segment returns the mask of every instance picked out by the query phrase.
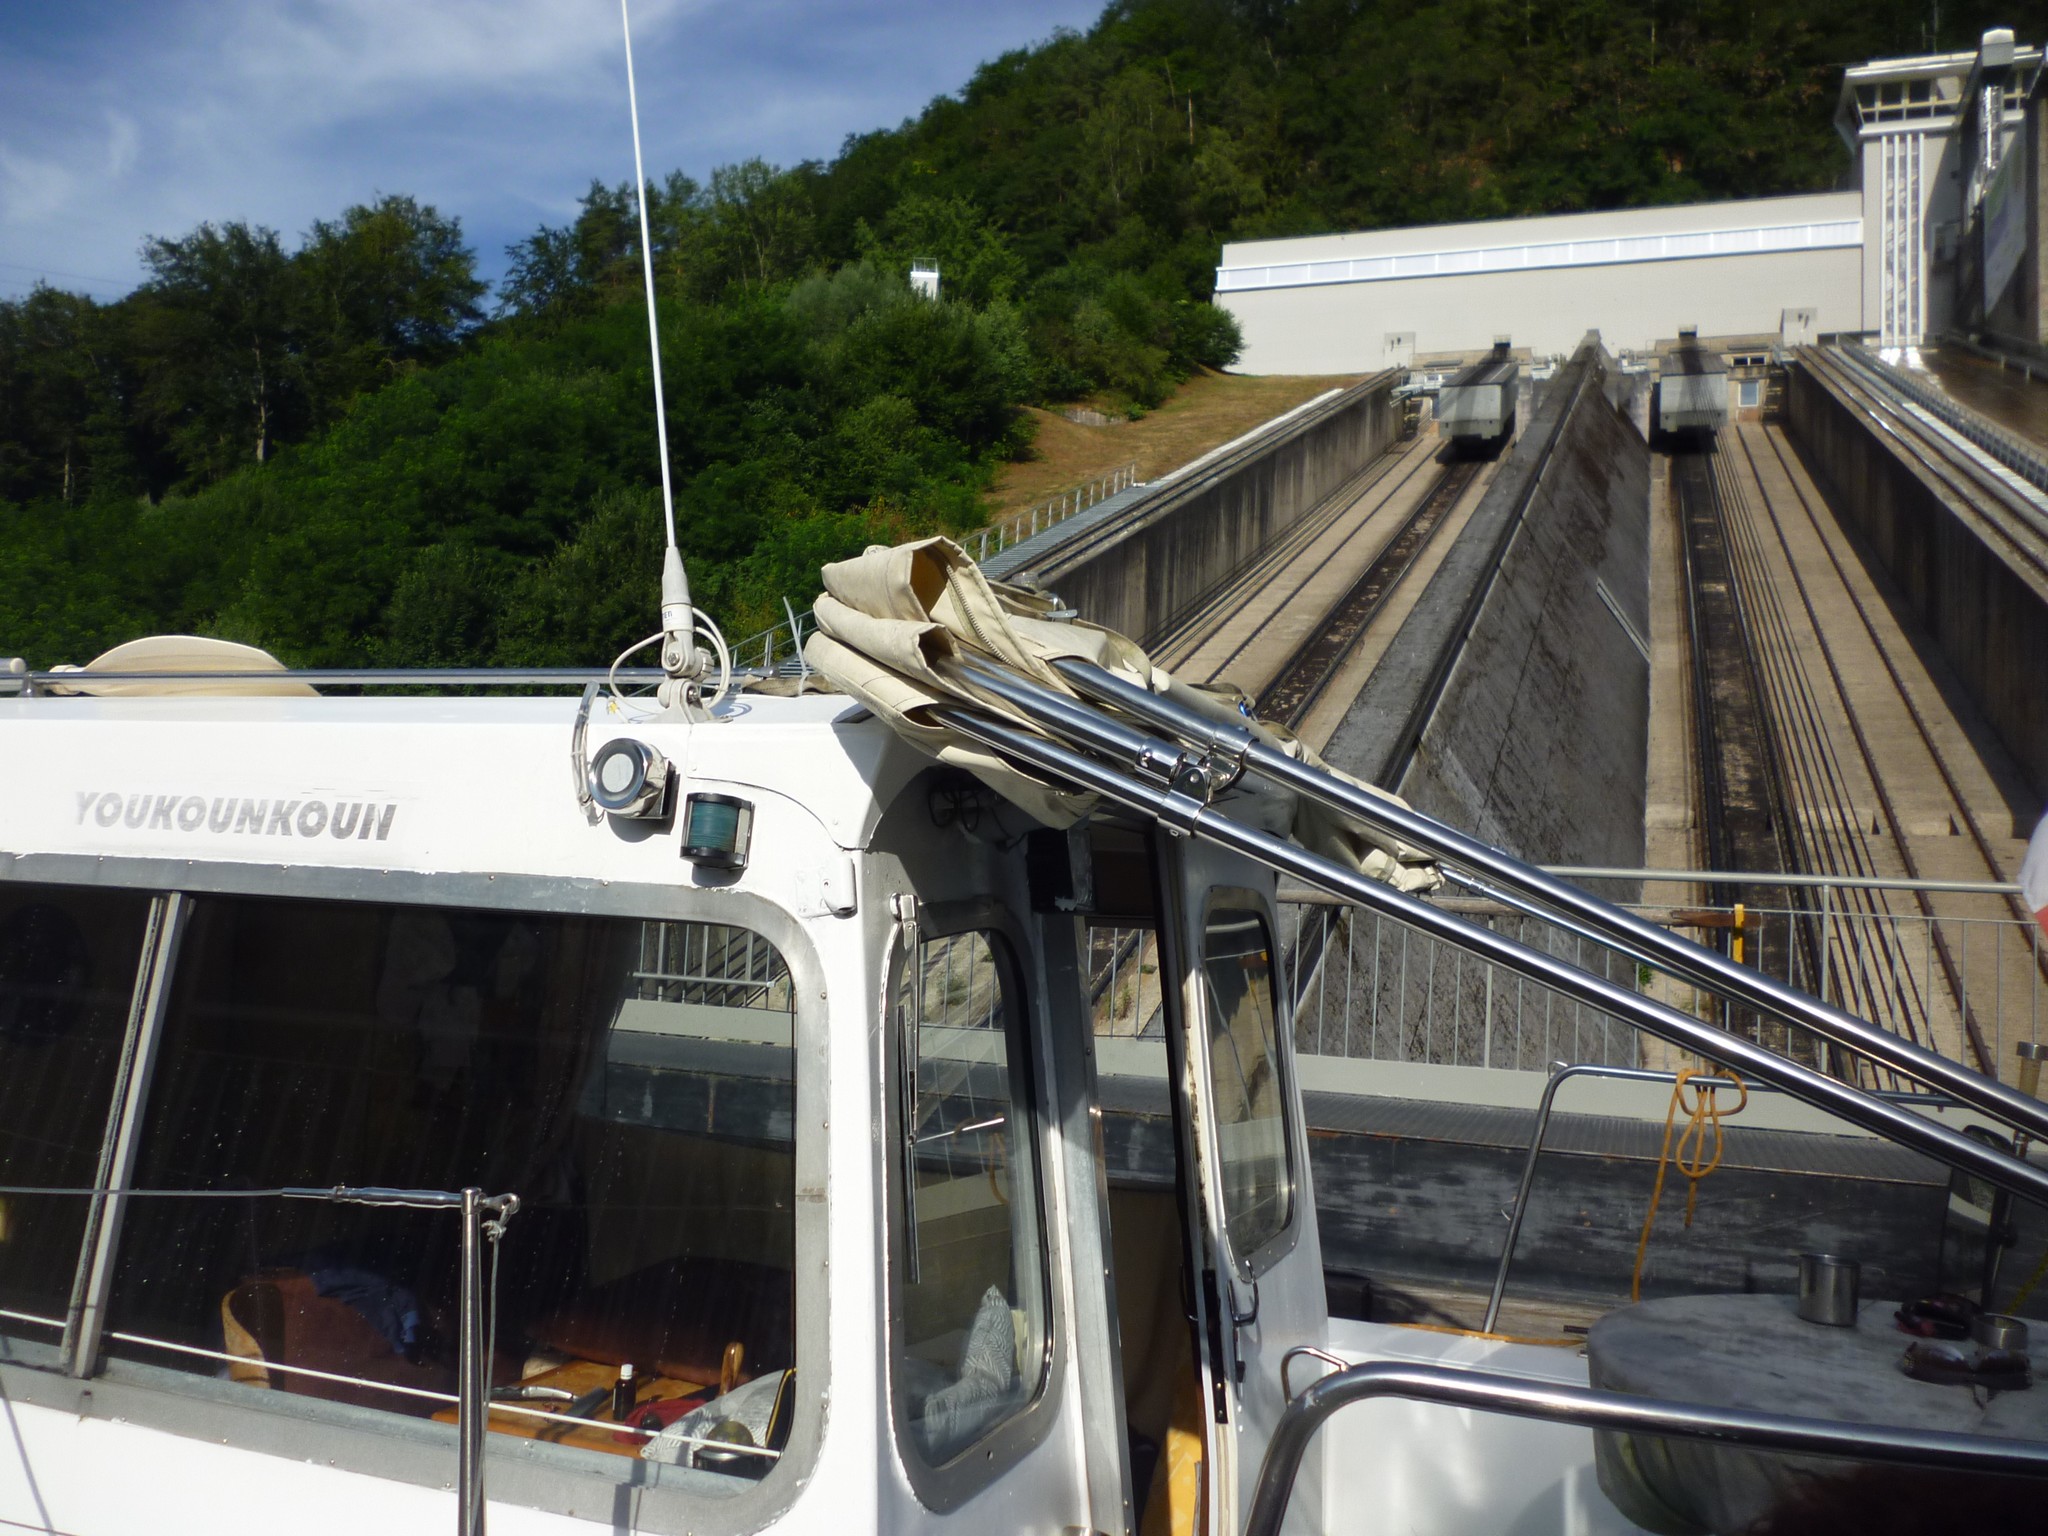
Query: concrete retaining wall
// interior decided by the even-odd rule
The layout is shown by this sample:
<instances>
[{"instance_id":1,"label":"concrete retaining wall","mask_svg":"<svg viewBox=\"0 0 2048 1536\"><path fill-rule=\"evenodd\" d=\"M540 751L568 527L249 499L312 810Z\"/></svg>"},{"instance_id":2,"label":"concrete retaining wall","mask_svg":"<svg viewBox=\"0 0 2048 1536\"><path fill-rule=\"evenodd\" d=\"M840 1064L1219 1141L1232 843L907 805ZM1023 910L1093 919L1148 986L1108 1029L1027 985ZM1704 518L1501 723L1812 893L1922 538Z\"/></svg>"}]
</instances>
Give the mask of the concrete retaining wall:
<instances>
[{"instance_id":1,"label":"concrete retaining wall","mask_svg":"<svg viewBox=\"0 0 2048 1536\"><path fill-rule=\"evenodd\" d=\"M2048 799L2048 685L2042 668L2048 659L2048 591L2011 566L1984 540L1954 498L1808 368L1793 366L1787 392L1788 428L1836 511L1895 585L1896 594L1926 627L1970 696L2042 799Z\"/></svg>"},{"instance_id":2,"label":"concrete retaining wall","mask_svg":"<svg viewBox=\"0 0 2048 1536\"><path fill-rule=\"evenodd\" d=\"M1401 430L1402 411L1390 394L1401 375L1391 372L1375 376L1185 477L1161 486L1125 514L1050 544L1016 572L1055 592L1082 616L1148 644L1197 610L1212 594L1385 450Z\"/></svg>"},{"instance_id":3,"label":"concrete retaining wall","mask_svg":"<svg viewBox=\"0 0 2048 1536\"><path fill-rule=\"evenodd\" d=\"M1940 1237L1948 1187L1937 1169L1916 1180L1862 1176L1824 1176L1736 1164L1732 1159L1701 1185L1693 1224L1685 1226L1685 1181L1668 1174L1644 1276L1645 1296L1796 1289L1798 1251L1854 1254L1862 1263L1865 1296L1912 1297L1940 1289ZM1325 1266L1391 1280L1411 1279L1483 1290L1493 1279L1526 1148L1323 1131L1309 1141ZM1543 1157L1517 1250L1510 1292L1613 1300L1628 1297L1638 1237L1656 1179L1656 1157L1556 1150ZM1555 1124L1561 1140L1575 1122L1597 1140L1598 1117L1560 1116Z\"/></svg>"},{"instance_id":4,"label":"concrete retaining wall","mask_svg":"<svg viewBox=\"0 0 2048 1536\"><path fill-rule=\"evenodd\" d=\"M1928 1294L1977 1273L1982 1247L1965 1242L1943 1263L1942 1236L1949 1186L1943 1169L1894 1147L1793 1133L1747 1130L1728 1128L1724 1163L1701 1187L1693 1222L1686 1227L1684 1180L1668 1173L1644 1277L1645 1296L1794 1289L1799 1251L1852 1254L1863 1264L1864 1295L1906 1297ZM1482 1296L1495 1276L1531 1126L1526 1114L1452 1109L1458 1120L1430 1133L1416 1118L1445 1120L1446 1105L1309 1094L1306 1103L1318 1231L1325 1269L1365 1276L1380 1294L1412 1283L1458 1287ZM1554 1117L1516 1252L1510 1293L1617 1303L1628 1296L1637 1243L1656 1178L1660 1126L1562 1112ZM1174 1172L1173 1131L1160 1083L1143 1106L1109 1103L1103 1118L1103 1145L1112 1184L1169 1189ZM2027 1213L2018 1254L2040 1252L2042 1219ZM1129 1085L1110 1079L1104 1094L1129 1094Z\"/></svg>"},{"instance_id":5,"label":"concrete retaining wall","mask_svg":"<svg viewBox=\"0 0 2048 1536\"><path fill-rule=\"evenodd\" d=\"M1419 809L1532 862L1639 867L1643 860L1649 713L1648 612L1648 448L1636 426L1610 402L1606 386L1614 372L1594 339L1546 386L1533 417L1420 600L1324 750L1331 762L1378 783L1393 785ZM1409 1034L1393 1047L1405 1059L1539 1070L1562 1048L1573 1060L1636 1062L1635 1036L1570 1008L1554 1016L1552 995L1535 986L1497 986L1489 970L1414 934L1396 934L1402 963L1371 966L1372 986L1321 991L1297 1016L1297 1043L1377 1040L1376 1020L1404 1019ZM1312 977L1319 947L1312 934L1294 956L1297 977ZM1637 885L1607 881L1600 893L1624 902L1640 898ZM1378 943L1375 929L1355 929L1347 942Z\"/></svg>"},{"instance_id":6,"label":"concrete retaining wall","mask_svg":"<svg viewBox=\"0 0 2048 1536\"><path fill-rule=\"evenodd\" d=\"M1418 605L1329 743L1326 757L1377 782L1394 782L1417 807L1533 862L1637 867L1643 858L1650 668L1640 642L1648 633L1648 448L1633 424L1610 404L1604 389L1611 372L1596 345L1589 345L1551 382L1530 423Z\"/></svg>"}]
</instances>

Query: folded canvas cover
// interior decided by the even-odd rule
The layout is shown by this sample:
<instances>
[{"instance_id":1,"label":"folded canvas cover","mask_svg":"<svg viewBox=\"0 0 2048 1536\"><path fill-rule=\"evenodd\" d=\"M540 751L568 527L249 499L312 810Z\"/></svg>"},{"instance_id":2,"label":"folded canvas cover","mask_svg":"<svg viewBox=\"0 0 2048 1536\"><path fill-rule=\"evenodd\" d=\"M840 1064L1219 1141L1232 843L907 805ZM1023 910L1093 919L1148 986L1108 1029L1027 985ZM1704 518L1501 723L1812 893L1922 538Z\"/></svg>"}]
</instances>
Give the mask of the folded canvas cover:
<instances>
[{"instance_id":1,"label":"folded canvas cover","mask_svg":"<svg viewBox=\"0 0 2048 1536\"><path fill-rule=\"evenodd\" d=\"M1090 814L1095 798L1039 779L946 728L931 714L935 706L966 703L1024 730L1036 730L1029 720L973 686L961 662L970 655L1070 697L1078 697L1049 662L1082 659L1221 722L1251 729L1268 744L1384 797L1384 792L1329 767L1287 730L1249 717L1236 694L1194 687L1176 680L1124 635L1068 617L1057 617L1054 602L1045 596L989 580L956 543L941 537L886 548L876 545L857 558L824 567L825 591L813 607L818 627L804 648L808 665L864 704L921 753L964 769L1047 826L1068 827ZM1261 780L1242 780L1217 798L1235 816L1406 891L1434 889L1442 877L1425 854Z\"/></svg>"}]
</instances>

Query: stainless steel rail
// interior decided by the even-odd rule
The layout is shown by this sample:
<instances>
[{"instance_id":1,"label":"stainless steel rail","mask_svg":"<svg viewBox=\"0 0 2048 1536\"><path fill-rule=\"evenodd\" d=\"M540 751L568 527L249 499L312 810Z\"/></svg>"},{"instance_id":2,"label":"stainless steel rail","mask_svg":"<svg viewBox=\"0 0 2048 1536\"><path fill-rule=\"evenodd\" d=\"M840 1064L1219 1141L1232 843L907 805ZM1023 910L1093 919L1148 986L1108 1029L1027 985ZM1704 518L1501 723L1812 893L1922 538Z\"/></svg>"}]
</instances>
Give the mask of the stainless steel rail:
<instances>
[{"instance_id":1,"label":"stainless steel rail","mask_svg":"<svg viewBox=\"0 0 2048 1536\"><path fill-rule=\"evenodd\" d=\"M2048 1478L2048 1444L1984 1436L1822 1420L1766 1412L1642 1397L1452 1367L1373 1361L1319 1379L1289 1402L1273 1432L1255 1487L1244 1536L1278 1536L1308 1444L1327 1418L1344 1407L1377 1398L1401 1398L1616 1432L1713 1441L1755 1449L1984 1474Z\"/></svg>"},{"instance_id":2,"label":"stainless steel rail","mask_svg":"<svg viewBox=\"0 0 2048 1536\"><path fill-rule=\"evenodd\" d=\"M2021 888L2014 882L1920 879L1899 877L1741 871L1710 871L1629 867L1541 865L1543 873L1569 879L1614 879L1652 883L1723 884L1735 886L1765 884L1805 888L1891 890L1980 895L2018 894Z\"/></svg>"},{"instance_id":3,"label":"stainless steel rail","mask_svg":"<svg viewBox=\"0 0 2048 1536\"><path fill-rule=\"evenodd\" d=\"M0 1195L191 1199L293 1199L371 1207L459 1211L461 1219L459 1287L457 1424L458 1462L457 1491L458 1536L485 1536L484 1451L488 1422L494 1301L486 1299L483 1252L486 1241L495 1247L521 1203L517 1194L488 1195L473 1186L457 1191L338 1185L323 1187L292 1186L256 1190L124 1189L105 1187L0 1186ZM153 1347L180 1348L135 1335L120 1336ZM198 1351L209 1358L228 1358L213 1351Z\"/></svg>"},{"instance_id":4,"label":"stainless steel rail","mask_svg":"<svg viewBox=\"0 0 2048 1536\"><path fill-rule=\"evenodd\" d=\"M298 682L313 685L380 687L456 686L485 687L574 686L611 679L639 684L659 682L665 675L658 667L622 667L613 672L605 668L337 668L239 672L177 670L0 672L0 695L16 692L30 696L46 695L56 689L79 690L110 683L193 681L219 685L224 692L236 685L264 685L280 682Z\"/></svg>"},{"instance_id":5,"label":"stainless steel rail","mask_svg":"<svg viewBox=\"0 0 2048 1536\"><path fill-rule=\"evenodd\" d=\"M1675 1084L1677 1073L1602 1064L1557 1062L1546 1083L1537 1106L1528 1149L1509 1220L1497 1272L1479 1331L1494 1332L1556 1097L1565 1082L1576 1077L1595 1077L1624 1081ZM1950 1105L1952 1101L1938 1094L1878 1092L1875 1097L1924 1108ZM1698 1088L1750 1088L1754 1091L1782 1091L1772 1084L1742 1085L1725 1078L1696 1075L1688 1080Z\"/></svg>"},{"instance_id":6,"label":"stainless steel rail","mask_svg":"<svg viewBox=\"0 0 2048 1536\"><path fill-rule=\"evenodd\" d=\"M1249 771L1333 807L1464 872L1464 883L1524 912L1590 936L1705 989L1769 1013L2035 1136L2048 1136L2048 1106L1983 1075L1674 934L1416 811L1343 781L1264 744L1248 730L1211 719L1179 703L1125 682L1091 663L1068 660L1053 664L1066 681L1086 696L1184 739L1210 764L1234 772ZM1075 724L1068 732L1099 750L1122 751L1124 734L1087 733ZM1732 1064L1730 1047L1739 1037L1711 1028L1716 1044L1687 1047ZM1089 711L1057 712L1046 706L1035 713L1064 724ZM1058 697L1033 684L1011 679L1012 690L1028 690L1030 697ZM1173 749L1155 741L1150 749L1153 760Z\"/></svg>"},{"instance_id":7,"label":"stainless steel rail","mask_svg":"<svg viewBox=\"0 0 2048 1536\"><path fill-rule=\"evenodd\" d=\"M1636 1081L1675 1082L1677 1074L1588 1063L1559 1064L1545 1084L1535 1115L1531 1138L1505 1236L1501 1256L1481 1326L1481 1332L1490 1333L1495 1330L1556 1094L1565 1081L1577 1076L1604 1076ZM1692 1078L1699 1087L1738 1087L1725 1078Z\"/></svg>"},{"instance_id":8,"label":"stainless steel rail","mask_svg":"<svg viewBox=\"0 0 2048 1536\"><path fill-rule=\"evenodd\" d=\"M1447 913L1271 834L1234 821L1186 790L1207 780L1166 742L1151 741L1141 760L1167 771L1174 789L1113 768L1045 738L1002 724L964 706L941 706L930 711L938 722L1038 772L1068 782L1147 816L1175 832L1196 835L1389 916L1437 938L1759 1080L1776 1083L1791 1095L1850 1122L2034 1200L2048 1200L2048 1172L1690 1016ZM1050 725L1078 714L1090 725L1099 724L1088 711L1037 686L1011 678L1005 681L1013 697ZM1116 726L1090 733L1098 743L1134 737L1128 727Z\"/></svg>"}]
</instances>

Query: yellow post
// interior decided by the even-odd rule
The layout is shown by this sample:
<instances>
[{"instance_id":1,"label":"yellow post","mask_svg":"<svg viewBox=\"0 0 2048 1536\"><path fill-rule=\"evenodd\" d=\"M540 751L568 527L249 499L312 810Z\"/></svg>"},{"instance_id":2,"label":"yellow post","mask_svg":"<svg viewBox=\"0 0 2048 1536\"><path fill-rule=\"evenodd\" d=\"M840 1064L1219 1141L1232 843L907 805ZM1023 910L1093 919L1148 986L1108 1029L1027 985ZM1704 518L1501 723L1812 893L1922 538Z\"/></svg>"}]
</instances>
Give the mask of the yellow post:
<instances>
[{"instance_id":1,"label":"yellow post","mask_svg":"<svg viewBox=\"0 0 2048 1536\"><path fill-rule=\"evenodd\" d=\"M1744 963L1744 937L1745 909L1743 903L1737 903L1734 908L1733 919L1732 959L1738 964Z\"/></svg>"}]
</instances>

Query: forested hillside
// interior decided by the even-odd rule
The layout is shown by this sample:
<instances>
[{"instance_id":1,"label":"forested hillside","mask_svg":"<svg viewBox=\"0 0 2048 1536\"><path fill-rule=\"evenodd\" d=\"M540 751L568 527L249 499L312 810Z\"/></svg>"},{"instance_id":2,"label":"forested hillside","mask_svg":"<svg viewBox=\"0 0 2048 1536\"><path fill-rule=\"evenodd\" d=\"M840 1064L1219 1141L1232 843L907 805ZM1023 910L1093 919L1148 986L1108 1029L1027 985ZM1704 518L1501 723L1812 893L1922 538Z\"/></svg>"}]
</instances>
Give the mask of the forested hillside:
<instances>
[{"instance_id":1,"label":"forested hillside","mask_svg":"<svg viewBox=\"0 0 2048 1536\"><path fill-rule=\"evenodd\" d=\"M671 440L694 587L736 635L814 593L816 566L873 540L976 526L994 466L1029 449L1021 405L1097 396L1128 410L1154 405L1194 369L1235 359L1235 326L1206 300L1224 238L1789 192L1836 186L1850 162L1829 126L1842 65L1875 55L1968 45L2001 11L1951 2L1931 38L1927 5L1896 0L1121 0L1093 28L997 59L907 124L849 138L831 163L722 167L702 186L677 173L651 191ZM186 629L251 640L298 662L601 662L650 627L656 576L655 440L631 188L591 184L575 222L521 240L498 292L487 292L455 215L397 196L347 210L296 239L234 223L148 241L144 285L114 304L46 288L0 307L0 654L75 661L138 633ZM939 258L944 298L917 300L904 279L911 256Z\"/></svg>"}]
</instances>

